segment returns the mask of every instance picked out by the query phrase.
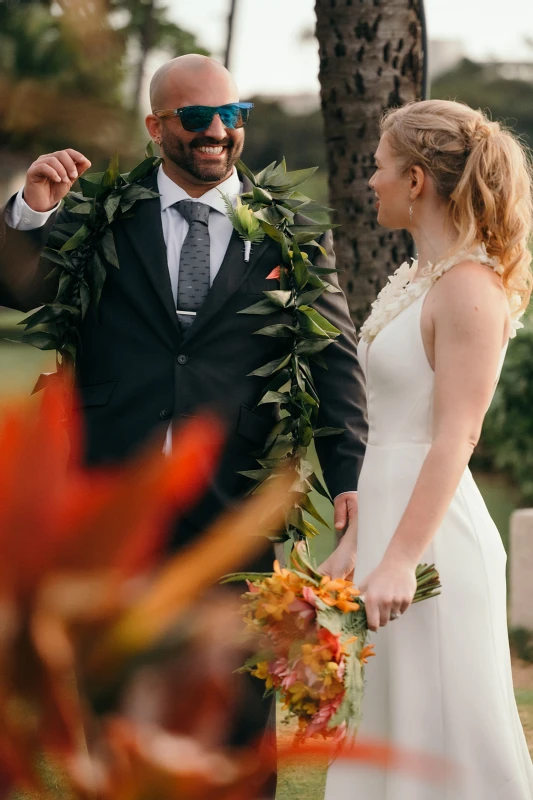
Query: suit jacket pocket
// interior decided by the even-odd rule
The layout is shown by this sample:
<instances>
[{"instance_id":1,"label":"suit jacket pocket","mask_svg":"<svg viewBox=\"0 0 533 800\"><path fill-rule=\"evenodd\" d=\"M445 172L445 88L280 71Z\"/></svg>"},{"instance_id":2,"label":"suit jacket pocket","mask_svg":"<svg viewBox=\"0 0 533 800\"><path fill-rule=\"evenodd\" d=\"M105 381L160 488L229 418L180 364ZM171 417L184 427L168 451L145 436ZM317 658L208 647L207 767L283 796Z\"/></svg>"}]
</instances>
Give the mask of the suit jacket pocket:
<instances>
[{"instance_id":1,"label":"suit jacket pocket","mask_svg":"<svg viewBox=\"0 0 533 800\"><path fill-rule=\"evenodd\" d=\"M239 417L237 425L237 433L256 445L263 445L275 422L274 418L268 418L255 411L248 406L242 405L240 409Z\"/></svg>"},{"instance_id":2,"label":"suit jacket pocket","mask_svg":"<svg viewBox=\"0 0 533 800\"><path fill-rule=\"evenodd\" d=\"M100 383L82 386L77 386L77 395L74 404L74 408L81 408L103 406L107 404L110 399L116 385L118 381L109 381Z\"/></svg>"}]
</instances>

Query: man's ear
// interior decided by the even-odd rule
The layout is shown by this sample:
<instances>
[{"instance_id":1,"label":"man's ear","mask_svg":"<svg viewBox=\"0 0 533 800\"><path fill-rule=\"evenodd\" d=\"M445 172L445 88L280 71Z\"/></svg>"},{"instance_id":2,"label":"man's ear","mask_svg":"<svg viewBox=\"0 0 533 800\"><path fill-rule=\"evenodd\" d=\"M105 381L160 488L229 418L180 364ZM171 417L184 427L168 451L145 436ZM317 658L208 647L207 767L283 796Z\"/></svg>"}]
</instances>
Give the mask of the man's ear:
<instances>
[{"instance_id":1,"label":"man's ear","mask_svg":"<svg viewBox=\"0 0 533 800\"><path fill-rule=\"evenodd\" d=\"M413 165L409 171L409 194L411 202L417 199L422 191L426 178L424 171L419 165Z\"/></svg>"}]
</instances>

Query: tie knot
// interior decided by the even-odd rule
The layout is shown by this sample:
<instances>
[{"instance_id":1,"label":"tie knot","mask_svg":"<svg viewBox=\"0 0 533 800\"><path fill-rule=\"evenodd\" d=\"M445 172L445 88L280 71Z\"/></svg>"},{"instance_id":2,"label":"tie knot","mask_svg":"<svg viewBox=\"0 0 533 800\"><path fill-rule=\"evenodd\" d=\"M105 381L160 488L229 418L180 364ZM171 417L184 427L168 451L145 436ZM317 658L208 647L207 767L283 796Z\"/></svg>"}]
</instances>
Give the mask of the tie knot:
<instances>
[{"instance_id":1,"label":"tie knot","mask_svg":"<svg viewBox=\"0 0 533 800\"><path fill-rule=\"evenodd\" d=\"M209 205L203 203L190 200L181 200L175 204L176 207L185 220L187 221L189 225L194 222L200 222L207 225L211 208Z\"/></svg>"}]
</instances>

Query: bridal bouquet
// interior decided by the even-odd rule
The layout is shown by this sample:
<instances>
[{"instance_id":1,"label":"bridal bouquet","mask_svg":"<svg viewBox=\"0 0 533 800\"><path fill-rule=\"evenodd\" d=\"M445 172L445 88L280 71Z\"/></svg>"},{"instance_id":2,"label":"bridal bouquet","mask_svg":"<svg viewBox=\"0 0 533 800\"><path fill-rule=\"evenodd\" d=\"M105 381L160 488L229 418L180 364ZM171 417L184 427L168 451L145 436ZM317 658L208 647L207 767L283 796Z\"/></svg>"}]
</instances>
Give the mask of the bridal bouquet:
<instances>
[{"instance_id":1,"label":"bridal bouquet","mask_svg":"<svg viewBox=\"0 0 533 800\"><path fill-rule=\"evenodd\" d=\"M282 568L275 561L273 573L242 573L225 576L224 582L246 580L249 589L244 595L243 614L247 629L257 648L241 669L264 681L266 694L279 692L283 707L298 723L297 740L319 736L332 739L336 743L356 734L361 716L361 705L364 689L364 667L369 657L374 655L373 645L367 644L368 629L364 604L359 591L350 581L330 578L317 572L307 557L305 542L295 544L291 557L291 569ZM440 586L438 573L433 566L419 565L416 572L417 588L413 603L438 595Z\"/></svg>"}]
</instances>

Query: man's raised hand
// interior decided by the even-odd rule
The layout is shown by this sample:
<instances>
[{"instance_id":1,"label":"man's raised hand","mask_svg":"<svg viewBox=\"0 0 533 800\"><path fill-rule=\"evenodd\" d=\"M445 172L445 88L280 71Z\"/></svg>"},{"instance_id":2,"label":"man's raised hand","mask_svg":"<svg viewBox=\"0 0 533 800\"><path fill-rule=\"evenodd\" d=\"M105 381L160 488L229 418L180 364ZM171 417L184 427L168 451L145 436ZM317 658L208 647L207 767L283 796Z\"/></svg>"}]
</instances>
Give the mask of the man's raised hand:
<instances>
[{"instance_id":1,"label":"man's raised hand","mask_svg":"<svg viewBox=\"0 0 533 800\"><path fill-rule=\"evenodd\" d=\"M29 167L24 188L24 199L27 205L35 211L42 212L48 211L64 198L77 178L85 173L91 167L91 162L79 152L70 148L41 156Z\"/></svg>"}]
</instances>

